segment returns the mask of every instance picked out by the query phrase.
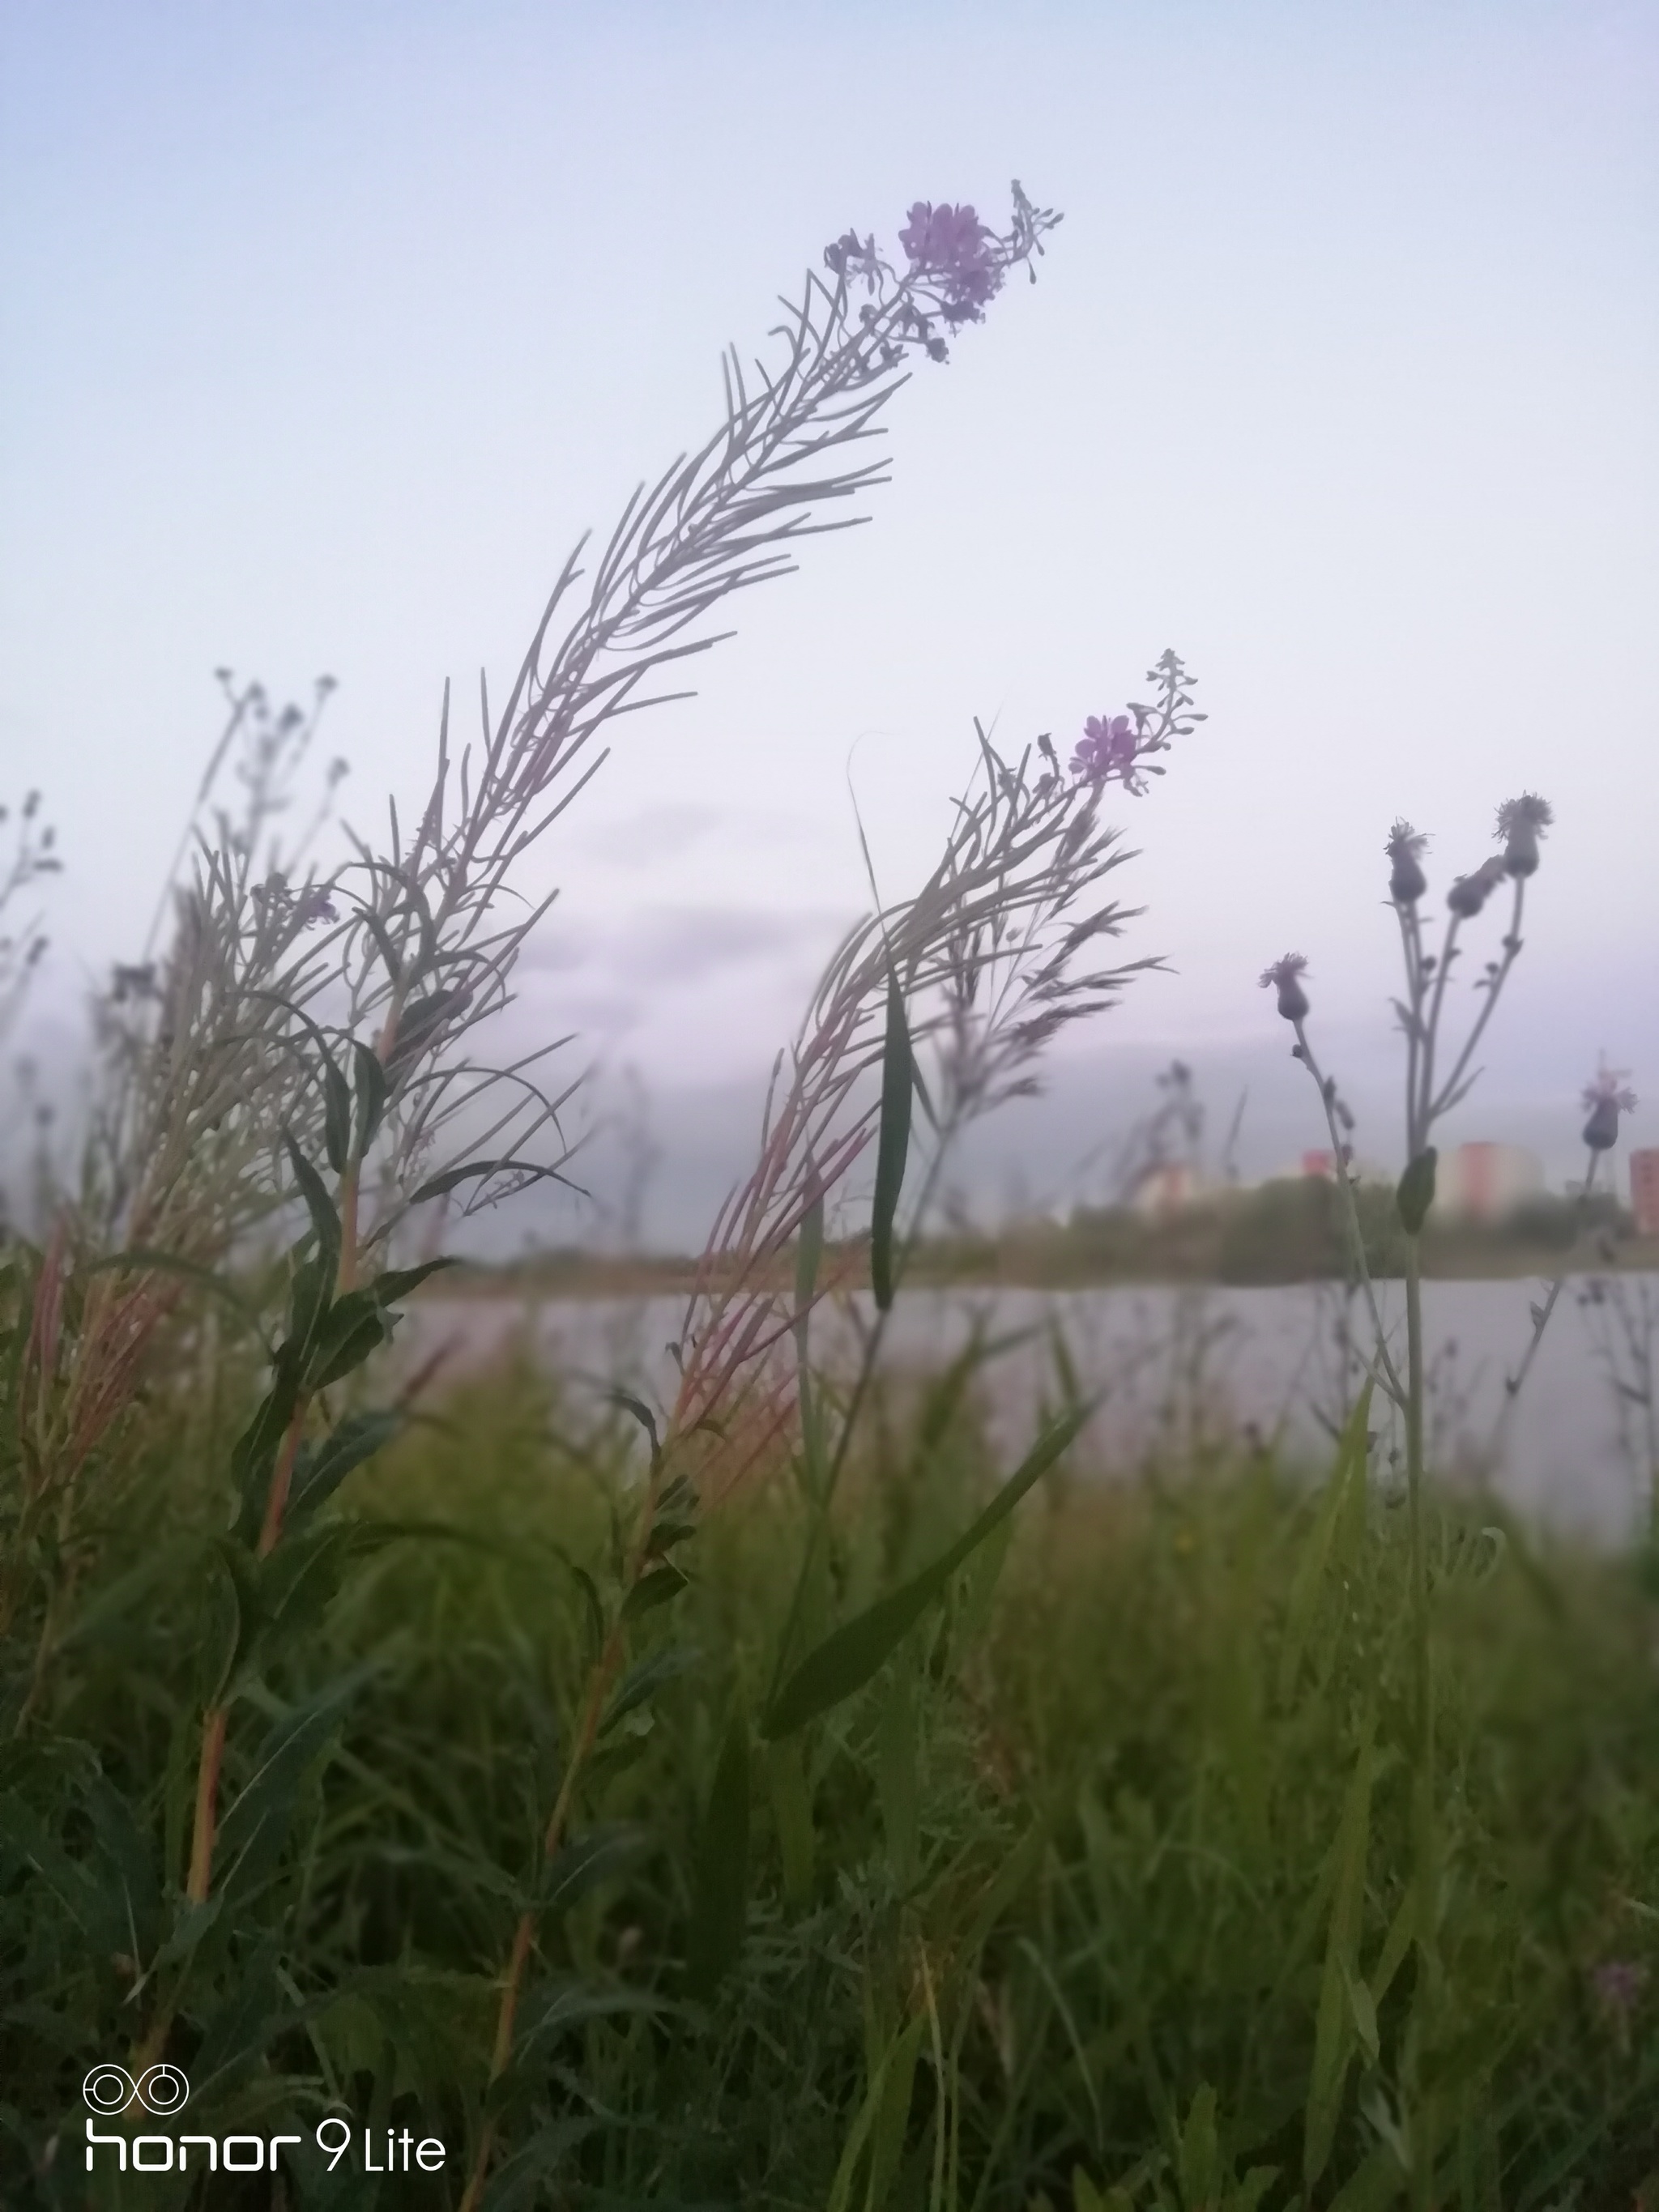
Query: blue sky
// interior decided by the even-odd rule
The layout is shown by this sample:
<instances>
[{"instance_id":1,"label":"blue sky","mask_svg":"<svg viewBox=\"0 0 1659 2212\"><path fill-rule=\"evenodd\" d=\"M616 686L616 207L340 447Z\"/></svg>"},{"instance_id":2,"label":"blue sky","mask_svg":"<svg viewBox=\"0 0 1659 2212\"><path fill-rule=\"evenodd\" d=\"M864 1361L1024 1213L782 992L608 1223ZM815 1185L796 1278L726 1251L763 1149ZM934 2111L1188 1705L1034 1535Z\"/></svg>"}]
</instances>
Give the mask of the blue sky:
<instances>
[{"instance_id":1,"label":"blue sky","mask_svg":"<svg viewBox=\"0 0 1659 2212\"><path fill-rule=\"evenodd\" d=\"M1559 816L1479 1130L1552 1125L1604 1046L1659 1106L1659 8L1626 4L886 6L210 4L7 0L0 26L0 743L9 786L44 786L68 855L43 1012L67 1027L90 975L140 938L216 722L216 664L299 692L323 669L341 681L329 727L359 817L423 787L443 678L507 674L568 544L717 419L720 346L763 347L775 299L848 222L892 237L913 198L964 198L1000 216L1011 175L1066 214L1036 288L1016 287L892 411L893 484L872 497L872 527L809 550L802 574L750 601L691 703L635 725L542 862L563 890L520 1019L582 1033L665 1093L748 1081L789 1029L808 977L860 890L848 770L895 890L927 866L979 714L1011 737L1077 726L1129 696L1167 644L1198 672L1211 720L1133 818L1140 950L1170 958L1071 1067L1074 1102L1113 1082L1106 1046L1210 1054L1225 1083L1270 1021L1255 971L1297 945L1363 1096L1385 1058L1389 947L1379 845L1396 811L1434 832L1444 879L1484 852L1496 803L1526 785L1550 795ZM1295 1097L1285 1064L1260 1097L1270 1133Z\"/></svg>"}]
</instances>

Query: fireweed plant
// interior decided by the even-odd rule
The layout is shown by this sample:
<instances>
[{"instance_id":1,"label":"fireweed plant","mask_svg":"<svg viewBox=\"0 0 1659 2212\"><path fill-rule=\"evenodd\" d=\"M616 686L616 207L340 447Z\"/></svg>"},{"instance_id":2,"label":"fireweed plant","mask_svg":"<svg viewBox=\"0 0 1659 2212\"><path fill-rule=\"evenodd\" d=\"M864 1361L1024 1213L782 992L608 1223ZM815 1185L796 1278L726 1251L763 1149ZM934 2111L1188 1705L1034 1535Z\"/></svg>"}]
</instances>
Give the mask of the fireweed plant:
<instances>
[{"instance_id":1,"label":"fireweed plant","mask_svg":"<svg viewBox=\"0 0 1659 2212\"><path fill-rule=\"evenodd\" d=\"M1422 861L1429 840L1404 818L1395 821L1386 842L1389 898L1399 931L1405 983L1393 1006L1405 1047L1403 1121L1407 1164L1394 1199L1403 1255L1406 1339L1403 1360L1383 1318L1368 1253L1353 1163L1354 1115L1309 1041L1308 959L1293 952L1272 963L1260 977L1296 1036L1291 1054L1306 1067L1320 1094L1356 1273L1373 1327L1369 1372L1354 1417L1362 1428L1376 1389L1397 1412L1404 1429L1414 1684L1410 1737L1413 1873L1409 1917L1377 1972L1382 1985L1361 1993L1361 2030L1411 1946L1417 1962L1413 2007L1398 2057L1397 2089L1414 2203L1430 2204L1446 2123L1433 2087L1456 2036L1439 1942L1448 1872L1442 1853L1437 1786L1433 1592L1448 1562L1431 1559L1424 1444L1428 1368L1423 1333L1421 1235L1436 1193L1436 1126L1468 1095L1480 1073L1474 1057L1522 951L1525 901L1553 814L1547 800L1528 792L1499 807L1495 830L1499 849L1451 884L1437 945L1421 910L1430 888ZM1600 1159L1618 1140L1620 1115L1636 1103L1620 1072L1603 1067L1584 1091L1586 1164L1581 1191L1591 1192ZM1453 1036L1452 979L1482 912L1492 903L1507 906L1504 932L1472 982L1474 1006L1459 1042ZM1505 1380L1505 1413L1519 1395L1559 1297L1562 1277L1531 1307L1532 1331L1516 1366Z\"/></svg>"},{"instance_id":2,"label":"fireweed plant","mask_svg":"<svg viewBox=\"0 0 1659 2212\"><path fill-rule=\"evenodd\" d=\"M834 512L883 479L866 445L916 356L939 363L1055 224L1015 185L1009 229L993 233L969 207L915 205L891 260L851 232L832 245L781 330L781 357L749 373L730 356L720 430L631 500L588 575L574 553L558 577L503 705L481 684L477 741L457 746L446 694L434 781L422 812L325 872L314 856L343 764L309 812L300 802L331 684L283 711L222 671L228 711L183 848L188 865L138 960L118 969L98 1012L105 1085L90 1123L78 1194L63 1194L42 1249L14 1248L8 1285L15 1428L5 1462L5 1558L0 1598L13 1777L57 1784L56 1820L8 1810L31 1863L64 1859L53 1833L88 1817L121 1866L119 2014L135 2076L166 2056L187 2058L209 2095L245 2090L273 2039L313 2018L321 1998L284 1972L283 1872L295 1799L366 1677L361 1670L285 1699L325 1613L372 1556L407 1531L328 1511L343 1484L405 1425L421 1377L382 1406L359 1396L363 1373L439 1257L402 1263L417 1208L492 1204L570 1165L542 1066L558 1043L503 1066L474 1054L475 1034L510 1003L515 961L552 900L527 885L530 854L603 763L612 724L669 697L678 664L717 641L707 621L733 594L790 570L799 540L860 519ZM975 1118L1033 1086L1041 1053L1060 1030L1109 1005L1139 966L1098 963L1127 915L1098 891L1125 855L1100 811L1109 786L1138 793L1196 717L1180 661L1164 656L1152 703L1088 721L1066 766L1046 737L1011 761L979 733L977 781L957 803L939 863L914 897L878 905L834 957L769 1097L757 1166L717 1219L678 1345L678 1386L664 1408L628 1401L648 1443L645 1479L617 1528L609 1585L577 1571L592 1632L588 1668L529 1867L500 1878L517 1903L474 2127L468 2207L482 2200L499 2139L536 2100L520 2035L538 1935L612 1863L604 1828L580 1828L585 1796L627 1756L639 1720L685 1656L653 1620L687 1583L677 1557L711 1505L778 1439L793 1436L816 1521L760 1728L780 1743L868 1681L972 1552L1075 1437L1086 1409L1072 1407L950 1553L892 1597L801 1652L814 1553L876 1357L844 1405L812 1386L806 1353L827 1215L872 1151L871 1279L884 1318L951 1142ZM168 1754L161 1843L53 1718L58 1665L181 1567L204 1607L190 1636L195 1689ZM169 1532L148 1565L95 1595L101 1527L125 1498L115 1440L203 1342L238 1346L258 1402L229 1454L222 1533ZM747 1723L737 1719L715 1786L721 1805L746 1790ZM30 808L14 890L53 865ZM900 1213L918 1114L928 1156L908 1212ZM261 1260L272 1232L294 1238L281 1258Z\"/></svg>"}]
</instances>

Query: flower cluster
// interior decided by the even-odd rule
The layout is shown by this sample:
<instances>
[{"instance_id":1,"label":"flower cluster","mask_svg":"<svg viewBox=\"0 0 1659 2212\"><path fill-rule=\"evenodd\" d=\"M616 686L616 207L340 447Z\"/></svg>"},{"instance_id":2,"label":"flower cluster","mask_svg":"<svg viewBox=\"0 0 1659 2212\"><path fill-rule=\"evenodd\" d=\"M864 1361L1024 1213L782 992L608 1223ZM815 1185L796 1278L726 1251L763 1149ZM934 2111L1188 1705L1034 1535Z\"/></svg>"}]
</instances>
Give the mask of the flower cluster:
<instances>
[{"instance_id":1,"label":"flower cluster","mask_svg":"<svg viewBox=\"0 0 1659 2212\"><path fill-rule=\"evenodd\" d=\"M1075 778L1097 783L1117 778L1133 793L1141 788L1136 772L1137 734L1129 714L1103 717L1090 716L1085 720L1084 734L1072 757L1069 769Z\"/></svg>"},{"instance_id":2,"label":"flower cluster","mask_svg":"<svg viewBox=\"0 0 1659 2212\"><path fill-rule=\"evenodd\" d=\"M888 369L898 364L906 346L918 347L937 362L949 358L945 332L983 319L985 307L1002 288L1009 270L1042 253L1043 236L1060 220L1053 211L1035 207L1015 181L1011 225L1006 234L992 231L971 204L916 201L897 239L907 264L902 275L880 254L874 236L848 229L824 250L824 264L848 290L860 285L870 297L860 311L860 320L873 343L875 367Z\"/></svg>"},{"instance_id":3,"label":"flower cluster","mask_svg":"<svg viewBox=\"0 0 1659 2212\"><path fill-rule=\"evenodd\" d=\"M995 252L996 240L972 206L917 201L898 237L914 273L932 280L940 292L940 315L953 328L967 321L982 319L984 307L1001 287L1006 270Z\"/></svg>"}]
</instances>

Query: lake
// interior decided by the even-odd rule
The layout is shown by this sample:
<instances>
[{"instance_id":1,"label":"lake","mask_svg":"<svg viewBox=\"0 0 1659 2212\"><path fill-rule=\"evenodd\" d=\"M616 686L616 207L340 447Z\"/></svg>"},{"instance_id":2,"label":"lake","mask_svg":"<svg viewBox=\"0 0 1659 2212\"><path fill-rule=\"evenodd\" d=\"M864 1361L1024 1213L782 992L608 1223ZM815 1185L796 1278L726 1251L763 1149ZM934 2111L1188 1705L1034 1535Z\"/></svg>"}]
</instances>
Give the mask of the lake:
<instances>
[{"instance_id":1,"label":"lake","mask_svg":"<svg viewBox=\"0 0 1659 2212\"><path fill-rule=\"evenodd\" d=\"M1328 1450L1330 1429L1357 1371L1352 1346L1368 1341L1364 1307L1328 1284L1265 1289L1130 1287L1054 1291L963 1288L902 1292L890 1322L890 1361L916 1370L944 1363L976 1326L1006 1344L988 1370L988 1412L1000 1445L1017 1455L1056 1387L1055 1337L1063 1343L1083 1389L1103 1394L1091 1438L1103 1467L1130 1472L1159 1458L1178 1464L1196 1447L1249 1432L1316 1459ZM1659 1275L1568 1281L1520 1395L1509 1407L1504 1378L1516 1369L1533 1329L1528 1310L1543 1289L1533 1282L1436 1282L1425 1285L1425 1335L1431 1358L1431 1441L1433 1461L1449 1479L1475 1481L1484 1468L1505 1499L1553 1523L1609 1540L1635 1527L1652 1485L1655 1448L1644 1395L1659 1346ZM477 1367L524 1336L550 1365L594 1391L620 1382L660 1400L672 1390L673 1368L665 1348L684 1324L679 1299L571 1300L488 1296L418 1302L404 1340L416 1359L446 1343L459 1367ZM826 1305L813 1318L815 1355L840 1364L855 1355L854 1316ZM1403 1299L1398 1285L1382 1287L1385 1324L1403 1341ZM1399 1451L1379 1414L1384 1464Z\"/></svg>"}]
</instances>

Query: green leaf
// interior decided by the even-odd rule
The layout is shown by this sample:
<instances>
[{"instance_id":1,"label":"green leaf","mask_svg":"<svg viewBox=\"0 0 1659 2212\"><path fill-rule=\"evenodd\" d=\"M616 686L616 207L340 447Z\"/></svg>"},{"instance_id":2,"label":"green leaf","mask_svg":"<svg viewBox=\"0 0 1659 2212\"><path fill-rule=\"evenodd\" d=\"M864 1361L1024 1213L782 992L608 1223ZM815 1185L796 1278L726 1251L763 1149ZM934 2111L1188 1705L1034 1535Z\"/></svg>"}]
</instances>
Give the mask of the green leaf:
<instances>
[{"instance_id":1,"label":"green leaf","mask_svg":"<svg viewBox=\"0 0 1659 2212\"><path fill-rule=\"evenodd\" d=\"M795 1309L799 1325L802 1324L812 1302L823 1254L824 1226L824 1200L816 1168L809 1164L808 1172L815 1192L802 1218L796 1253Z\"/></svg>"},{"instance_id":2,"label":"green leaf","mask_svg":"<svg viewBox=\"0 0 1659 2212\"><path fill-rule=\"evenodd\" d=\"M465 1181L483 1179L498 1174L513 1173L532 1182L550 1180L573 1189L577 1188L556 1168L511 1158L500 1158L466 1164L443 1171L428 1180L411 1194L408 1202L411 1206L446 1194Z\"/></svg>"},{"instance_id":3,"label":"green leaf","mask_svg":"<svg viewBox=\"0 0 1659 2212\"><path fill-rule=\"evenodd\" d=\"M648 1437L653 1456L660 1448L655 1419L649 1408L637 1396L619 1387L608 1394L611 1402L628 1413L643 1429Z\"/></svg>"},{"instance_id":4,"label":"green leaf","mask_svg":"<svg viewBox=\"0 0 1659 2212\"><path fill-rule=\"evenodd\" d=\"M374 940L386 968L390 980L395 988L402 981L402 964L398 952L382 921L365 906L361 910L361 918Z\"/></svg>"},{"instance_id":5,"label":"green leaf","mask_svg":"<svg viewBox=\"0 0 1659 2212\"><path fill-rule=\"evenodd\" d=\"M1399 1218L1408 1234L1415 1236L1420 1232L1435 1196L1437 1152L1431 1146L1415 1157L1406 1168L1398 1186L1396 1198Z\"/></svg>"},{"instance_id":6,"label":"green leaf","mask_svg":"<svg viewBox=\"0 0 1659 2212\"><path fill-rule=\"evenodd\" d=\"M913 2020L899 2036L886 2065L879 2105L871 2134L869 2177L865 2200L866 2212L879 2212L897 2178L909 2121L916 2063L928 2022L925 2012Z\"/></svg>"},{"instance_id":7,"label":"green leaf","mask_svg":"<svg viewBox=\"0 0 1659 2212\"><path fill-rule=\"evenodd\" d=\"M303 1370L303 1386L307 1392L316 1392L351 1372L391 1340L396 1317L388 1314L372 1285L350 1291L333 1302L313 1333Z\"/></svg>"},{"instance_id":8,"label":"green leaf","mask_svg":"<svg viewBox=\"0 0 1659 2212\"><path fill-rule=\"evenodd\" d=\"M550 1914L568 1911L597 1884L636 1863L648 1844L648 1838L640 1828L613 1824L598 1826L558 1850L543 1869L532 1901L538 1911Z\"/></svg>"},{"instance_id":9,"label":"green leaf","mask_svg":"<svg viewBox=\"0 0 1659 2212\"><path fill-rule=\"evenodd\" d=\"M799 1742L793 1738L770 1747L767 1757L767 1772L773 1814L781 1858L783 1890L786 1902L798 1909L810 1899L812 1886L815 1840L811 1797Z\"/></svg>"},{"instance_id":10,"label":"green leaf","mask_svg":"<svg viewBox=\"0 0 1659 2212\"><path fill-rule=\"evenodd\" d=\"M902 996L896 975L890 971L872 1231L872 1284L878 1309L886 1311L892 1304L895 1222L907 1161L911 1124L914 1060Z\"/></svg>"},{"instance_id":11,"label":"green leaf","mask_svg":"<svg viewBox=\"0 0 1659 2212\"><path fill-rule=\"evenodd\" d=\"M383 1118L389 1094L384 1068L375 1051L355 1038L352 1043L356 1096L356 1112L352 1157L360 1160L368 1154Z\"/></svg>"},{"instance_id":12,"label":"green leaf","mask_svg":"<svg viewBox=\"0 0 1659 2212\"><path fill-rule=\"evenodd\" d=\"M1331 1475L1320 1498L1314 1522L1297 1559L1290 1589L1277 1685L1279 1704L1289 1705L1313 1631L1339 1526L1352 1509L1356 1492L1363 1500L1369 1447L1369 1420L1375 1383L1368 1376L1342 1430Z\"/></svg>"},{"instance_id":13,"label":"green leaf","mask_svg":"<svg viewBox=\"0 0 1659 2212\"><path fill-rule=\"evenodd\" d=\"M210 1620L196 1650L199 1702L206 1707L219 1705L252 1648L262 1619L257 1565L250 1553L231 1537L219 1539L211 1548L215 1572L209 1597Z\"/></svg>"},{"instance_id":14,"label":"green leaf","mask_svg":"<svg viewBox=\"0 0 1659 2212\"><path fill-rule=\"evenodd\" d=\"M330 1684L309 1702L294 1709L267 1731L254 1773L228 1809L220 1826L216 1854L216 1890L229 1897L255 1886L274 1869L282 1853L301 1784L307 1771L324 1753L348 1703L374 1669L363 1665Z\"/></svg>"},{"instance_id":15,"label":"green leaf","mask_svg":"<svg viewBox=\"0 0 1659 2212\"><path fill-rule=\"evenodd\" d=\"M1093 1410L1091 1402L1073 1409L1045 1431L1023 1463L955 1544L899 1590L878 1601L821 1642L799 1665L774 1700L762 1727L769 1741L787 1735L853 1695L872 1679L926 1610L943 1594L953 1576L1071 1445Z\"/></svg>"},{"instance_id":16,"label":"green leaf","mask_svg":"<svg viewBox=\"0 0 1659 2212\"><path fill-rule=\"evenodd\" d=\"M441 1256L411 1267L385 1271L363 1287L383 1309L405 1297L434 1273L459 1264L453 1256Z\"/></svg>"},{"instance_id":17,"label":"green leaf","mask_svg":"<svg viewBox=\"0 0 1659 2212\"><path fill-rule=\"evenodd\" d=\"M305 1158L290 1132L283 1131L283 1141L297 1184L307 1206L318 1244L319 1259L325 1262L325 1273L331 1278L337 1267L343 1232L337 1211L319 1173Z\"/></svg>"},{"instance_id":18,"label":"green leaf","mask_svg":"<svg viewBox=\"0 0 1659 2212\"><path fill-rule=\"evenodd\" d=\"M662 1687L693 1666L700 1655L692 1647L668 1644L643 1658L625 1676L600 1725L599 1734L601 1738L633 1711L643 1705Z\"/></svg>"},{"instance_id":19,"label":"green leaf","mask_svg":"<svg viewBox=\"0 0 1659 2212\"><path fill-rule=\"evenodd\" d=\"M391 1409L356 1413L344 1419L321 1441L303 1446L296 1459L288 1511L289 1524L293 1527L299 1517L313 1512L334 1492L347 1476L392 1439L403 1426L404 1415Z\"/></svg>"},{"instance_id":20,"label":"green leaf","mask_svg":"<svg viewBox=\"0 0 1659 2212\"><path fill-rule=\"evenodd\" d=\"M876 1746L877 1784L889 1859L899 1889L908 1892L916 1880L919 1853L919 1715L913 1671L902 1662L896 1677L883 1700Z\"/></svg>"},{"instance_id":21,"label":"green leaf","mask_svg":"<svg viewBox=\"0 0 1659 2212\"><path fill-rule=\"evenodd\" d=\"M749 1730L745 1717L739 1710L732 1716L712 1784L695 1869L693 1904L688 1936L687 1990L692 1995L706 1998L736 1961L740 1951L746 1918L750 1821Z\"/></svg>"},{"instance_id":22,"label":"green leaf","mask_svg":"<svg viewBox=\"0 0 1659 2212\"><path fill-rule=\"evenodd\" d=\"M298 1401L298 1379L289 1362L279 1356L278 1373L248 1425L232 1449L230 1471L240 1503L235 1533L243 1542L252 1545L260 1529L278 1451Z\"/></svg>"},{"instance_id":23,"label":"green leaf","mask_svg":"<svg viewBox=\"0 0 1659 2212\"><path fill-rule=\"evenodd\" d=\"M1354 1769L1349 1784L1335 1845L1335 1879L1320 1996L1316 2017L1314 2056L1306 2108L1304 2157L1304 2180L1310 2190L1324 2170L1333 2147L1346 2075L1358 2039L1351 1984L1358 1977L1358 1958L1370 1844L1374 1715L1366 1715Z\"/></svg>"},{"instance_id":24,"label":"green leaf","mask_svg":"<svg viewBox=\"0 0 1659 2212\"><path fill-rule=\"evenodd\" d=\"M632 1620L678 1596L688 1585L690 1577L672 1562L665 1562L643 1576L630 1592L623 1608L624 1618Z\"/></svg>"}]
</instances>

